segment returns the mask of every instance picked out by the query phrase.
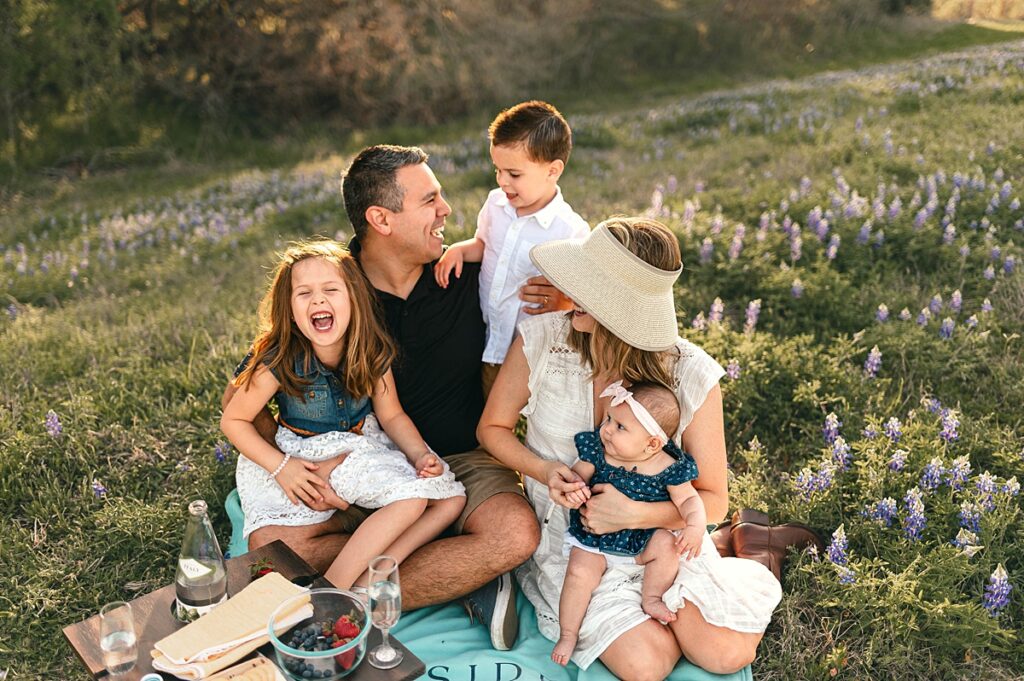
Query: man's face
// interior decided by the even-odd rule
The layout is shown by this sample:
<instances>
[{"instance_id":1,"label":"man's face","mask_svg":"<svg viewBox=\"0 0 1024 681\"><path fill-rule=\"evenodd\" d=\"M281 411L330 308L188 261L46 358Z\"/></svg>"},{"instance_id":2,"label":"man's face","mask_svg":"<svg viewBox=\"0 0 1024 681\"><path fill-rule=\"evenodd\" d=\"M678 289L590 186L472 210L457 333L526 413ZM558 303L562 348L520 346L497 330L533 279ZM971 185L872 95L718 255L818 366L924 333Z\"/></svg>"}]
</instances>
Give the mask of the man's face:
<instances>
[{"instance_id":1,"label":"man's face","mask_svg":"<svg viewBox=\"0 0 1024 681\"><path fill-rule=\"evenodd\" d=\"M396 172L396 180L405 193L401 212L389 214L393 230L388 241L396 256L410 258L424 264L437 260L442 254L445 220L451 212L451 207L442 196L441 186L427 164L423 163L403 167Z\"/></svg>"}]
</instances>

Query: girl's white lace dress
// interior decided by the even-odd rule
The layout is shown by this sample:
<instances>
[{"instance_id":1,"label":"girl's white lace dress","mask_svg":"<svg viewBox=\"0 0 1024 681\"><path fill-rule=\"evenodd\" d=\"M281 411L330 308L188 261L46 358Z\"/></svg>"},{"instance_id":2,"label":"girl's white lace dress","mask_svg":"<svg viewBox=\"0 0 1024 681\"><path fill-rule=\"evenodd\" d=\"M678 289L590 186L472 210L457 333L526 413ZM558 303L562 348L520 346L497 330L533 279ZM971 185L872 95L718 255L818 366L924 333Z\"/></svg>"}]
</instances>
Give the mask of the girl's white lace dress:
<instances>
[{"instance_id":1,"label":"girl's white lace dress","mask_svg":"<svg viewBox=\"0 0 1024 681\"><path fill-rule=\"evenodd\" d=\"M593 385L580 356L565 343L570 324L563 313L549 313L523 321L519 326L530 368L530 398L522 413L527 419L526 445L541 458L572 465L578 455L572 439L577 433L594 429ZM781 598L781 585L767 568L751 560L720 557L706 532L701 557L689 561L681 559L676 580L663 599L673 611L684 606L683 599L695 604L709 623L743 632L763 632ZM542 525L542 538L534 557L516 571L523 591L535 607L541 634L555 642L559 637L558 604L568 558L562 552L569 511L551 502L546 485L524 476L527 494ZM641 608L642 567L634 565L610 566L592 596L572 660L584 670L620 635L650 618ZM675 387L682 409L680 434L724 372L721 366L698 346L680 338L676 346Z\"/></svg>"}]
</instances>

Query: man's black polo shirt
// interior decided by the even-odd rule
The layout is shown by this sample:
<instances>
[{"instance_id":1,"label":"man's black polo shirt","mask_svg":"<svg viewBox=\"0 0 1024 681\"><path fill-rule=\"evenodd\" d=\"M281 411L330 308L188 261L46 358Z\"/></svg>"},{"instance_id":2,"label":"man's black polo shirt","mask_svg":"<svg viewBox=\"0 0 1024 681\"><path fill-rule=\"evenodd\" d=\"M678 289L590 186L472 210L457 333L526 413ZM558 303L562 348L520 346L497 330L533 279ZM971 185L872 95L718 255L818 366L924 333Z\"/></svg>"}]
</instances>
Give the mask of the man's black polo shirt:
<instances>
[{"instance_id":1,"label":"man's black polo shirt","mask_svg":"<svg viewBox=\"0 0 1024 681\"><path fill-rule=\"evenodd\" d=\"M435 282L432 263L424 266L419 280L405 300L384 291L376 291L386 327L398 349L398 355L392 367L401 404L428 444L442 456L471 450L478 446L475 433L484 404L481 383L481 359L485 341L485 327L479 301L479 263L465 263L460 277L450 276L448 289L442 288ZM359 246L350 242L349 248L358 259Z\"/></svg>"}]
</instances>

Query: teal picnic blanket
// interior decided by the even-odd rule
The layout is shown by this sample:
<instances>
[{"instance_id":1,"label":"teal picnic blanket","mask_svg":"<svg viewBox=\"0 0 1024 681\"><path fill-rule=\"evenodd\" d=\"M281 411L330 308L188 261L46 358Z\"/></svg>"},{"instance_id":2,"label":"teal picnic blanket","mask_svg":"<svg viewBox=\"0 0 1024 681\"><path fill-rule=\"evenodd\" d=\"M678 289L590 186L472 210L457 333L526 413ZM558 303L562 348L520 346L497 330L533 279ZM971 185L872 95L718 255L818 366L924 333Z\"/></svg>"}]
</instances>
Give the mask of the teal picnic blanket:
<instances>
[{"instance_id":1,"label":"teal picnic blanket","mask_svg":"<svg viewBox=\"0 0 1024 681\"><path fill-rule=\"evenodd\" d=\"M468 615L459 604L429 607L403 614L393 633L414 653L425 662L428 681L608 681L616 678L598 661L584 671L572 664L562 667L549 660L553 644L538 631L533 605L520 593L517 604L520 621L520 629L517 642L512 651L496 651L492 649L487 631L482 625L470 625ZM710 681L715 679L733 681L753 681L750 666L733 675L714 675L683 660L669 678L673 681ZM247 546L242 537L243 518L236 490L232 490L226 502L226 508L233 530L228 552L232 556L240 556L247 552Z\"/></svg>"}]
</instances>

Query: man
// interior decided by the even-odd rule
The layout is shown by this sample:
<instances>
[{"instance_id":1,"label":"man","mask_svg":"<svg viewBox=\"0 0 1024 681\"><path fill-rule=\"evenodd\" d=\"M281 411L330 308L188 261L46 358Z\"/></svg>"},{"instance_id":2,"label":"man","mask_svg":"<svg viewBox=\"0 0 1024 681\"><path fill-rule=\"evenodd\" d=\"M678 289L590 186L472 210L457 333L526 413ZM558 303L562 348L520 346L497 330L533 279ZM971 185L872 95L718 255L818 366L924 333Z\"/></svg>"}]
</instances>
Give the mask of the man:
<instances>
[{"instance_id":1,"label":"man","mask_svg":"<svg viewBox=\"0 0 1024 681\"><path fill-rule=\"evenodd\" d=\"M442 289L435 282L431 268L442 255L445 220L451 211L424 153L418 148L382 145L365 148L352 162L341 183L346 211L355 233L349 247L376 291L384 321L397 346L399 355L393 367L397 390L405 410L430 446L446 460L467 491L466 509L453 527L455 536L445 536L416 550L402 565L403 606L410 609L447 602L468 594L467 605L490 629L492 643L496 649L510 650L518 631L513 580L508 572L531 556L540 539L535 514L524 497L520 477L478 447L475 431L483 406L480 362L485 332L478 299L479 264L466 265L461 276ZM254 531L249 539L250 550L280 538L315 568L326 569L365 514L354 507L321 524L301 527L267 526ZM558 300L552 287L534 284L523 288L523 300L548 304L549 297ZM277 426L266 409L256 425L270 443ZM332 469L343 460L345 455L321 464L317 473L326 481ZM306 499L305 503L318 510L330 508L326 500ZM224 396L225 406L236 389L229 385ZM334 494L329 485L323 484L323 496Z\"/></svg>"}]
</instances>

